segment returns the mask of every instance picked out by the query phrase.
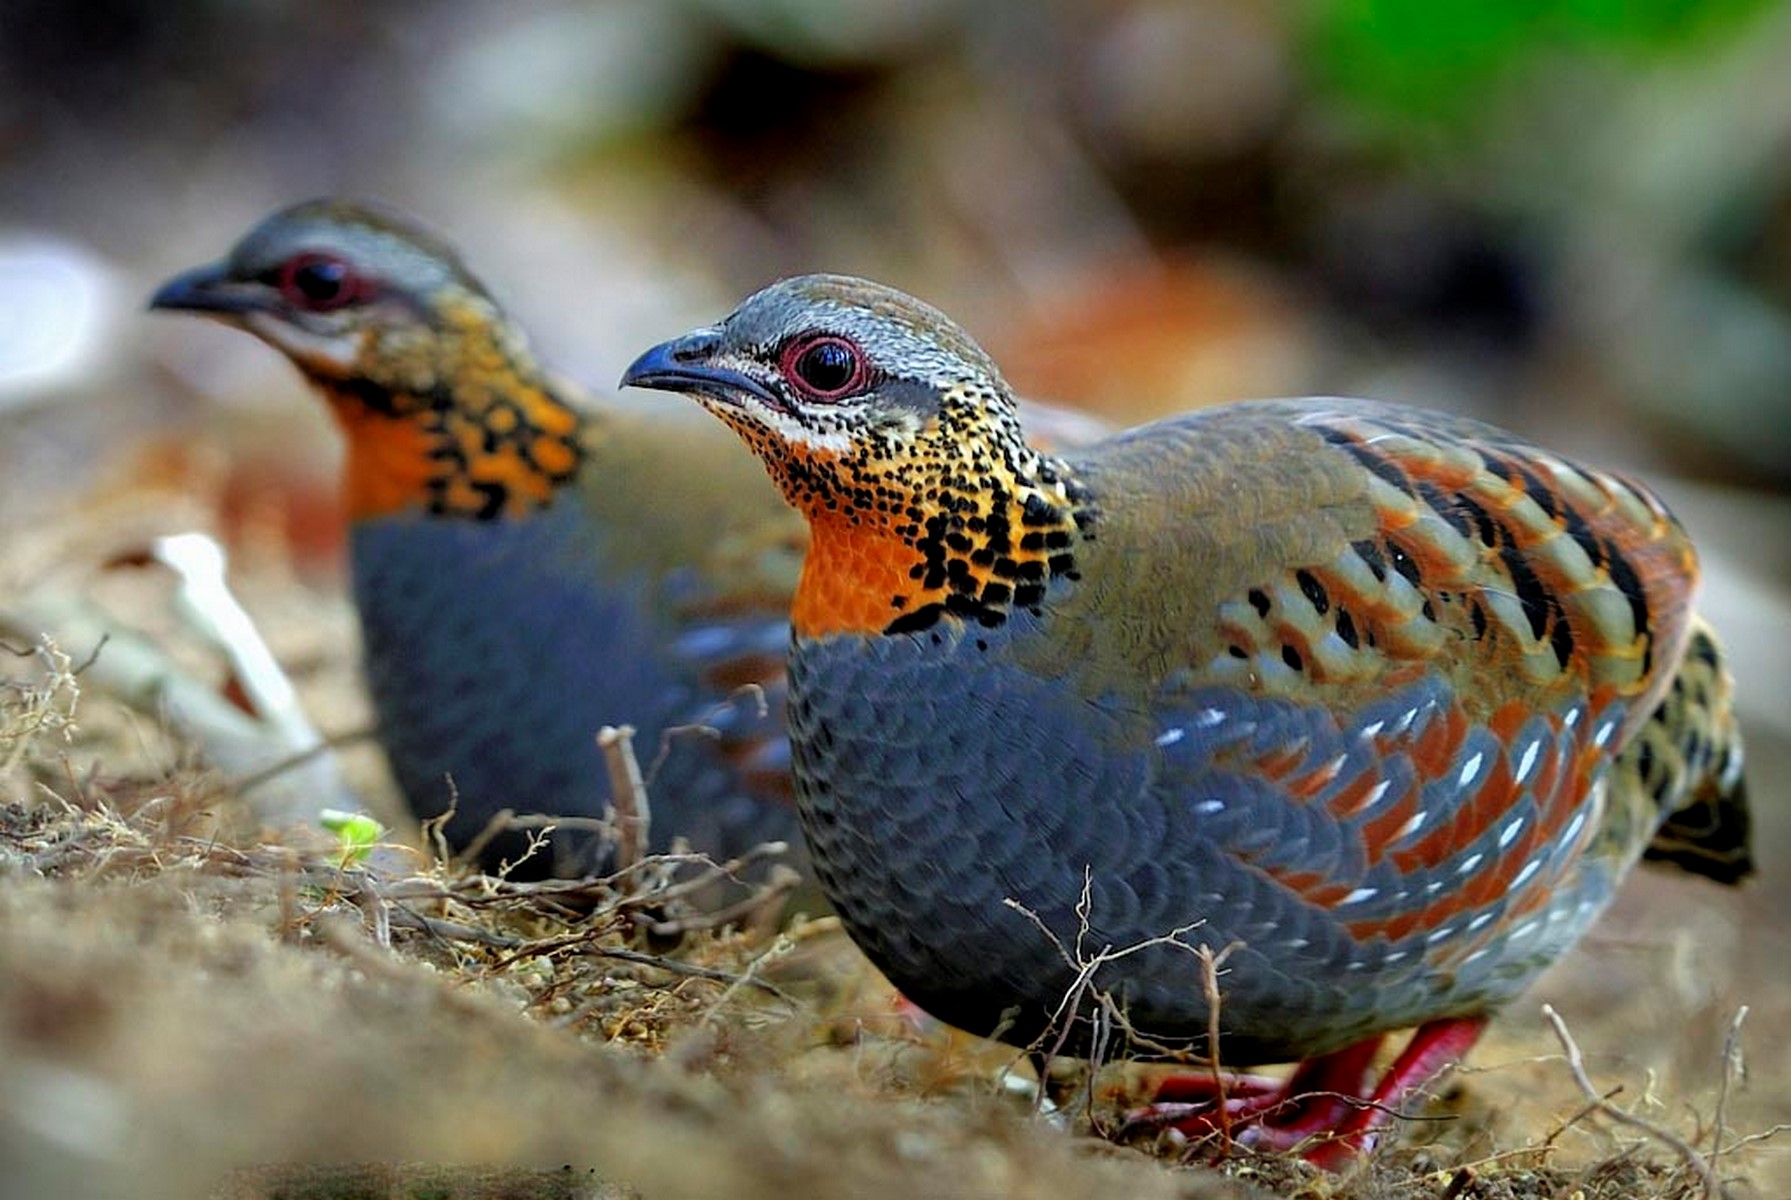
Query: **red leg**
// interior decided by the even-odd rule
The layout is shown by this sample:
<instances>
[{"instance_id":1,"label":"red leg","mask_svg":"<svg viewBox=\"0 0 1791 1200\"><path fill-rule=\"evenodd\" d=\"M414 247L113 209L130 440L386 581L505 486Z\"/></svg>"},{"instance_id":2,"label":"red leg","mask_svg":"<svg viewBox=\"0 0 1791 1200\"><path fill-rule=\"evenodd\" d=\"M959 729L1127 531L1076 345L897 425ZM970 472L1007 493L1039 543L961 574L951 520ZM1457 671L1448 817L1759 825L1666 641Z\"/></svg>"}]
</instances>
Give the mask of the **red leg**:
<instances>
[{"instance_id":1,"label":"red leg","mask_svg":"<svg viewBox=\"0 0 1791 1200\"><path fill-rule=\"evenodd\" d=\"M1221 1092L1229 1098L1276 1092L1286 1097L1312 1091L1340 1091L1352 1095L1359 1095L1366 1070L1382 1039L1378 1036L1331 1054L1315 1057L1299 1064L1292 1076L1285 1080L1265 1076L1221 1071L1217 1077L1211 1072L1188 1072L1167 1076L1160 1083L1154 1099L1160 1101L1215 1101Z\"/></svg>"},{"instance_id":2,"label":"red leg","mask_svg":"<svg viewBox=\"0 0 1791 1200\"><path fill-rule=\"evenodd\" d=\"M1339 1051L1304 1061L1286 1081L1261 1076L1223 1073L1217 1078L1210 1072L1194 1072L1169 1076L1160 1085L1152 1104L1128 1117L1127 1129L1171 1126L1194 1140L1220 1134L1229 1135L1233 1126L1250 1124L1247 1140L1257 1143L1267 1127L1296 1127L1303 1130L1281 1143L1289 1146L1310 1135L1309 1124L1319 1130L1341 1118L1341 1113L1329 1115L1342 1099L1361 1095L1367 1070L1383 1039L1379 1035ZM1225 1101L1222 1112L1217 1104L1222 1094Z\"/></svg>"},{"instance_id":3,"label":"red leg","mask_svg":"<svg viewBox=\"0 0 1791 1200\"><path fill-rule=\"evenodd\" d=\"M1165 1081L1154 1104L1128 1118L1128 1128L1172 1126L1191 1138L1202 1139L1218 1134L1234 1135L1239 1143L1283 1151L1320 1136L1324 1139L1304 1152L1307 1159L1334 1171L1373 1147L1378 1131L1431 1081L1466 1054L1485 1028L1485 1018L1452 1018L1428 1023L1419 1029L1371 1093L1365 1091L1368 1071L1383 1039L1379 1036L1303 1062L1284 1084L1275 1084L1258 1076L1225 1077L1223 1112L1216 1102L1222 1091L1211 1075L1176 1075ZM1197 1101L1193 1103L1161 1103L1166 1097Z\"/></svg>"},{"instance_id":4,"label":"red leg","mask_svg":"<svg viewBox=\"0 0 1791 1200\"><path fill-rule=\"evenodd\" d=\"M1418 1029L1368 1099L1335 1128L1333 1137L1307 1151L1304 1157L1333 1171L1347 1164L1355 1155L1372 1151L1379 1132L1432 1082L1462 1059L1477 1041L1488 1023L1485 1017L1433 1020Z\"/></svg>"},{"instance_id":5,"label":"red leg","mask_svg":"<svg viewBox=\"0 0 1791 1200\"><path fill-rule=\"evenodd\" d=\"M1286 1150L1337 1125L1348 1117L1350 1100L1362 1095L1373 1060L1384 1039L1381 1034L1342 1049L1301 1063L1288 1080L1277 1110L1265 1115L1265 1119L1242 1132L1239 1141L1267 1149Z\"/></svg>"}]
</instances>

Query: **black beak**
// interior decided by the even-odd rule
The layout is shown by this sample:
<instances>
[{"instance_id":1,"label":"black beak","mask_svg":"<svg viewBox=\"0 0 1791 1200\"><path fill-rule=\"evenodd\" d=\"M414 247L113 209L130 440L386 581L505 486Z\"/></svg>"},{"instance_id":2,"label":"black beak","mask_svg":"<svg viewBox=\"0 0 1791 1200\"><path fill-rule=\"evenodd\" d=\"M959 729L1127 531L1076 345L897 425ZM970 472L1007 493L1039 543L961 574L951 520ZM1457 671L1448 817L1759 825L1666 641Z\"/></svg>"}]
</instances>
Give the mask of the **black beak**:
<instances>
[{"instance_id":1,"label":"black beak","mask_svg":"<svg viewBox=\"0 0 1791 1200\"><path fill-rule=\"evenodd\" d=\"M149 308L219 315L233 315L264 306L260 287L235 281L222 263L214 263L183 272L163 284L151 298Z\"/></svg>"},{"instance_id":2,"label":"black beak","mask_svg":"<svg viewBox=\"0 0 1791 1200\"><path fill-rule=\"evenodd\" d=\"M638 357L623 374L619 385L700 395L738 406L743 394L750 395L772 407L782 409L785 404L760 382L741 372L716 366L709 361L722 344L720 330L707 327L653 347Z\"/></svg>"}]
</instances>

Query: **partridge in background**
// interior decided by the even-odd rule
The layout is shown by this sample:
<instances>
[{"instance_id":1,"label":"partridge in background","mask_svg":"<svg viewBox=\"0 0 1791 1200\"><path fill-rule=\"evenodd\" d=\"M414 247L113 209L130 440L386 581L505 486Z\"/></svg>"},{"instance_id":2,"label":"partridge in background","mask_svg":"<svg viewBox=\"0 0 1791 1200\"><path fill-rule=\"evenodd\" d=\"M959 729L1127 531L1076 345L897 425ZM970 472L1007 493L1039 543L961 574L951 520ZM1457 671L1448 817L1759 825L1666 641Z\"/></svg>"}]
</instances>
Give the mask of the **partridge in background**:
<instances>
[{"instance_id":1,"label":"partridge in background","mask_svg":"<svg viewBox=\"0 0 1791 1200\"><path fill-rule=\"evenodd\" d=\"M1739 744L1718 644L1692 612L1698 563L1684 530L1648 490L1469 420L1354 399L1245 403L1144 425L1059 458L1030 448L1010 390L986 354L944 315L902 293L858 279L813 275L773 284L726 319L644 353L622 382L688 393L743 437L812 531L793 605L789 714L798 803L817 875L855 941L909 998L952 1025L1047 1052L1093 1053L1132 1036L1240 1065L1301 1060L1290 1079L1180 1084L1191 1129L1222 1124L1275 1147L1330 1134L1313 1156L1334 1162L1472 1044L1487 1019L1581 937L1645 850L1726 882L1749 872ZM1195 948L1226 949L1215 1047ZM1376 1085L1368 1069L1386 1033L1416 1026L1412 1041Z\"/></svg>"},{"instance_id":2,"label":"partridge in background","mask_svg":"<svg viewBox=\"0 0 1791 1200\"><path fill-rule=\"evenodd\" d=\"M587 393L542 369L522 333L441 238L383 207L321 199L276 212L247 234L222 262L181 274L155 294L153 308L197 313L249 331L286 354L325 400L346 437L345 490L353 586L380 738L413 814L427 820L455 807L444 833L455 849L479 841L498 812L600 818L612 796L594 735L602 725L630 724L650 785L654 850L681 836L697 851L730 858L765 840L785 840L802 866L783 730L784 663L790 603L808 529L726 431L698 411ZM514 873L580 875L610 865L603 840L563 833ZM1032 429L1062 445L1095 440L1104 427L1072 411L1025 405ZM486 844L480 862L493 870L522 856L527 836L518 832Z\"/></svg>"},{"instance_id":3,"label":"partridge in background","mask_svg":"<svg viewBox=\"0 0 1791 1200\"><path fill-rule=\"evenodd\" d=\"M369 206L326 199L285 209L253 228L221 262L183 273L156 292L153 308L194 312L246 330L285 353L326 401L346 439L345 487L353 586L379 737L412 813L425 820L456 807L444 833L456 849L474 842L499 812L601 818L611 793L595 734L602 725L633 724L641 763L650 773L654 850L680 835L699 851L729 857L767 839L797 839L781 720L787 609L807 531L728 434L702 415L583 394L536 363L524 337L449 245L405 219ZM594 872L609 865L609 843L595 836L562 834L516 871L521 877ZM489 870L522 857L527 835L518 831L489 843L480 859ZM717 732L671 736L660 760L662 737L692 723ZM762 686L766 712L742 687Z\"/></svg>"}]
</instances>

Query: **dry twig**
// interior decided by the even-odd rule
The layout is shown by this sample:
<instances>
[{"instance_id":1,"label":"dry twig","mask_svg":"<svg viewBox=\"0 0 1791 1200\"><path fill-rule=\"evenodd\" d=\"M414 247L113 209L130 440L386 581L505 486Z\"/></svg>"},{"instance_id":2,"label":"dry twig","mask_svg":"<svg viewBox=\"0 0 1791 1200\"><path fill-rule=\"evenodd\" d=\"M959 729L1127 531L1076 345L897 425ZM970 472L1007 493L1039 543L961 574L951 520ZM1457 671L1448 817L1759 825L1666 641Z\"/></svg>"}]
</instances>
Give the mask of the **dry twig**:
<instances>
[{"instance_id":1,"label":"dry twig","mask_svg":"<svg viewBox=\"0 0 1791 1200\"><path fill-rule=\"evenodd\" d=\"M1599 1093L1587 1075L1582 1053L1564 1021L1552 1006L1545 1004L1540 1011L1550 1024L1566 1055L1569 1069L1591 1108L1615 1122L1637 1130L1673 1149L1701 1182L1706 1200L1724 1200L1724 1190L1709 1161L1684 1139L1671 1130L1624 1110Z\"/></svg>"},{"instance_id":2,"label":"dry twig","mask_svg":"<svg viewBox=\"0 0 1791 1200\"><path fill-rule=\"evenodd\" d=\"M603 754L610 780L615 814L615 865L618 870L627 870L642 862L649 844L651 812L645 785L632 743L634 728L628 725L602 727L597 734L597 743Z\"/></svg>"},{"instance_id":3,"label":"dry twig","mask_svg":"<svg viewBox=\"0 0 1791 1200\"><path fill-rule=\"evenodd\" d=\"M1232 1143L1229 1115L1227 1107L1227 1082L1220 1058L1221 1012L1220 969L1226 960L1243 943L1234 941L1216 953L1204 943L1195 950L1200 961L1203 993L1208 1006L1208 1033L1207 1056L1215 1090L1215 1100L1220 1136L1224 1146L1229 1147Z\"/></svg>"},{"instance_id":4,"label":"dry twig","mask_svg":"<svg viewBox=\"0 0 1791 1200\"><path fill-rule=\"evenodd\" d=\"M1716 1173L1718 1161L1723 1152L1726 1133L1727 1104L1732 1079L1745 1079L1746 1072L1741 1043L1741 1028L1751 1010L1749 1006L1741 1005L1736 1012L1725 1037L1721 1075L1714 1116L1713 1144L1709 1159L1712 1173Z\"/></svg>"},{"instance_id":5,"label":"dry twig","mask_svg":"<svg viewBox=\"0 0 1791 1200\"><path fill-rule=\"evenodd\" d=\"M694 736L714 741L721 739L722 733L713 723L713 719L730 710L742 699L751 699L757 719L764 720L770 712L763 685L749 682L740 685L693 722L669 726L662 731L655 754L647 768L644 777L647 784L653 783L668 760L678 738Z\"/></svg>"},{"instance_id":6,"label":"dry twig","mask_svg":"<svg viewBox=\"0 0 1791 1200\"><path fill-rule=\"evenodd\" d=\"M639 926L656 936L673 937L696 931L720 928L730 925L743 924L755 914L778 903L802 883L801 874L780 865L773 868L770 879L747 896L732 904L710 911L704 911L669 919L654 919L642 914L636 919ZM733 877L724 868L713 873L718 877ZM660 894L668 893L680 885L673 885Z\"/></svg>"}]
</instances>

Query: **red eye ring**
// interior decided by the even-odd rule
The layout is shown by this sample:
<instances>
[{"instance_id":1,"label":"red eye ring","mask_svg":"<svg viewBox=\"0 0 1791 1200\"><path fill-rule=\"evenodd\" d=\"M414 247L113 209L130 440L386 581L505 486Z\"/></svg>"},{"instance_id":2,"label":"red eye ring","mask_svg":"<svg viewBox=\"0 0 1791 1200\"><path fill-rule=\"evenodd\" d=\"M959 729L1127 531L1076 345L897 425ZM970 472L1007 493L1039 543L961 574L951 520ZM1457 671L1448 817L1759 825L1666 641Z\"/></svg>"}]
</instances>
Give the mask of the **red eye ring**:
<instances>
[{"instance_id":1,"label":"red eye ring","mask_svg":"<svg viewBox=\"0 0 1791 1200\"><path fill-rule=\"evenodd\" d=\"M780 370L786 380L808 399L825 401L837 400L864 389L871 375L867 359L858 346L849 339L838 335L822 334L794 338L785 346L780 357Z\"/></svg>"},{"instance_id":2,"label":"red eye ring","mask_svg":"<svg viewBox=\"0 0 1791 1200\"><path fill-rule=\"evenodd\" d=\"M335 256L320 252L306 252L293 256L281 265L277 280L278 287L284 299L295 307L318 312L336 309L366 297L368 290L365 280L345 261Z\"/></svg>"}]
</instances>

